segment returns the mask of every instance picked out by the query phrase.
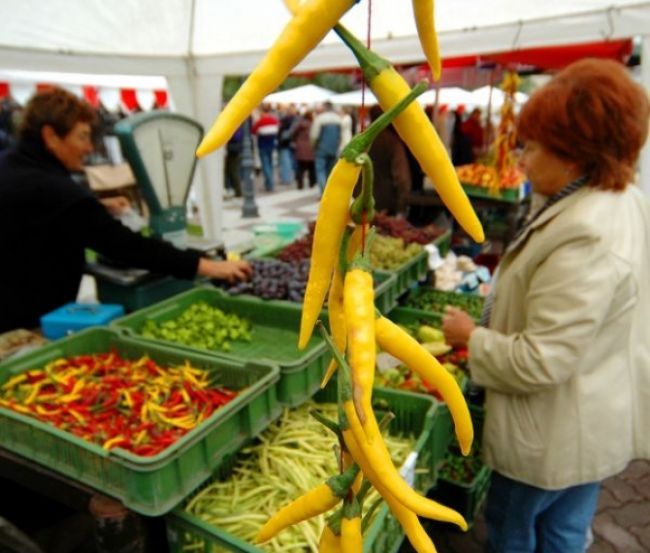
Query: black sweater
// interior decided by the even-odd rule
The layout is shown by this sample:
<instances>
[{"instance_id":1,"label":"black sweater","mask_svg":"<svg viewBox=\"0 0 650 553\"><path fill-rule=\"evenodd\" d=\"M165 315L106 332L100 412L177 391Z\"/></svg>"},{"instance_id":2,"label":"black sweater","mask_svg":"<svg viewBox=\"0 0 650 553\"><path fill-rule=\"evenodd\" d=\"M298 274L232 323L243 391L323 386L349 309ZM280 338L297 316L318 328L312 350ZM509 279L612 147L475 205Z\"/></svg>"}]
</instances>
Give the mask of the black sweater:
<instances>
[{"instance_id":1,"label":"black sweater","mask_svg":"<svg viewBox=\"0 0 650 553\"><path fill-rule=\"evenodd\" d=\"M108 257L132 266L184 278L195 277L200 254L180 250L162 241L143 237L133 232L112 217L92 193L73 181L65 167L40 144L23 142L14 149L9 150L0 155L0 251L2 258L0 265L0 332L20 327L29 328L38 326L40 317L47 312L75 299L83 271L85 249L90 248Z\"/></svg>"}]
</instances>

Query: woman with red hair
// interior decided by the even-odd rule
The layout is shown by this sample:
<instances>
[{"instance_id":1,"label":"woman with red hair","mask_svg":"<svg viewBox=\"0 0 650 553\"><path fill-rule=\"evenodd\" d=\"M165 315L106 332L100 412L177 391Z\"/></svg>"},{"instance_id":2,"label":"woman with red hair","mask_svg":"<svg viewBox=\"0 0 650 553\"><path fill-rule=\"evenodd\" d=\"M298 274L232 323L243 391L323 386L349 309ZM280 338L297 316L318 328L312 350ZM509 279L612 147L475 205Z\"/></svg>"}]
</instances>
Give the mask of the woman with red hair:
<instances>
[{"instance_id":1,"label":"woman with red hair","mask_svg":"<svg viewBox=\"0 0 650 553\"><path fill-rule=\"evenodd\" d=\"M479 327L463 312L449 307L442 326L449 344L469 346L472 381L486 388L486 416L483 439L485 461L494 471L486 509L490 550L499 553L582 553L586 548L585 537L595 511L601 480L621 472L633 458L650 458L650 327L646 320L650 310L650 203L633 182L636 161L647 137L650 108L647 93L634 83L623 66L613 61L585 60L570 65L532 95L520 114L518 130L525 147L521 162L536 194L545 199L505 251Z\"/></svg>"}]
</instances>

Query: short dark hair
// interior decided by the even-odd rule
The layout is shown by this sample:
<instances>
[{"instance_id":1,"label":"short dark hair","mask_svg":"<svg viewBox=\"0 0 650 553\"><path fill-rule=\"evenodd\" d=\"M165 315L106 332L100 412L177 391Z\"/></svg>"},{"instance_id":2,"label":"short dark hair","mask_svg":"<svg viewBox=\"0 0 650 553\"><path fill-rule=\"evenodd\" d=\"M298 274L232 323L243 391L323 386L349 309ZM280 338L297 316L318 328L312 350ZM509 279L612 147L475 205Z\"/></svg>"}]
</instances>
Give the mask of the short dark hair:
<instances>
[{"instance_id":1,"label":"short dark hair","mask_svg":"<svg viewBox=\"0 0 650 553\"><path fill-rule=\"evenodd\" d=\"M70 92L58 87L53 87L37 93L29 100L23 114L19 132L21 139L26 139L42 143L41 130L46 125L51 126L56 134L61 137L65 137L78 122L93 124L97 121L96 111L85 101L79 98Z\"/></svg>"},{"instance_id":2,"label":"short dark hair","mask_svg":"<svg viewBox=\"0 0 650 553\"><path fill-rule=\"evenodd\" d=\"M650 103L644 89L634 82L623 65L611 60L586 59L576 62L566 67L544 86L534 92L521 111L518 122L518 134L524 140L534 140L562 159L576 163L582 172L589 177L591 185L607 189L623 190L632 180L636 161L648 135L648 125L650 114Z\"/></svg>"}]
</instances>

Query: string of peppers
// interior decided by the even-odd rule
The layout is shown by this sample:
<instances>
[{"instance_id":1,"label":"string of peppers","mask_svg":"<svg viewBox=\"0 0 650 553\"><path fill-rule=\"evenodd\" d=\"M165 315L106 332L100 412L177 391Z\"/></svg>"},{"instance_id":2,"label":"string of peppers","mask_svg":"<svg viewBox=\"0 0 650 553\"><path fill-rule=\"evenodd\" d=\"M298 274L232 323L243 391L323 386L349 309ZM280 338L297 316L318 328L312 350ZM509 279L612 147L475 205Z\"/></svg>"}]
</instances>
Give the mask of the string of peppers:
<instances>
[{"instance_id":1,"label":"string of peppers","mask_svg":"<svg viewBox=\"0 0 650 553\"><path fill-rule=\"evenodd\" d=\"M178 367L164 368L146 356L134 361L123 358L116 352L81 355L49 362L44 369L26 371L8 380L2 387L0 395L0 406L41 420L109 450L118 447L140 456L152 456L161 452L209 417L216 410L236 397L237 393L228 389L211 386L210 374L187 363Z\"/></svg>"},{"instance_id":2,"label":"string of peppers","mask_svg":"<svg viewBox=\"0 0 650 553\"><path fill-rule=\"evenodd\" d=\"M374 216L374 202L372 194L372 163L364 153L378 132L408 106L424 87L421 83L390 110L354 139L343 152L333 172L346 171L347 181L341 178L331 179L325 189L314 232L310 274L302 316L317 318L329 286L328 314L331 336L321 327L321 331L334 356L323 382L323 386L338 367L339 423L326 422L340 437L341 473L283 508L267 522L258 535L258 542L265 542L286 527L339 506L321 537L320 551L361 552L363 529L361 509L365 492L371 485L377 490L403 528L408 539L418 553L432 553L436 548L419 521L418 516L453 523L466 530L466 521L458 512L418 494L402 477L393 463L372 407L372 395L377 345L401 360L413 371L439 390L450 410L461 449L465 455L469 452L473 438L473 428L468 408L457 382L434 357L405 331L378 313L375 309L373 279L368 257L374 230L366 228ZM351 192L362 172L361 194L351 203ZM363 475L363 484L357 481L359 473Z\"/></svg>"}]
</instances>

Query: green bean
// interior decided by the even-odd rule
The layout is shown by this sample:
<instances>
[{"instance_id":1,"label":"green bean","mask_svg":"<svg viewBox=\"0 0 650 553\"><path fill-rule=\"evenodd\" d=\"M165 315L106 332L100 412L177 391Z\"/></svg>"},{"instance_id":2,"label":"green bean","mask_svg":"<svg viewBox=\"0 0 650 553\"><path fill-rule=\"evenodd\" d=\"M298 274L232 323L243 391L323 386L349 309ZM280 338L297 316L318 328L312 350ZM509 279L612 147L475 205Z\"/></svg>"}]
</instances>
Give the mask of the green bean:
<instances>
[{"instance_id":1,"label":"green bean","mask_svg":"<svg viewBox=\"0 0 650 553\"><path fill-rule=\"evenodd\" d=\"M308 404L294 410L285 410L280 419L265 431L255 445L245 448L231 474L225 482L216 481L202 491L188 503L186 510L207 522L248 542L253 542L258 531L267 518L285 505L339 471L338 462L332 451L338 444L336 437L308 414L310 409L316 408L329 418L337 419L337 406L333 404ZM319 537L325 524L325 516L321 515L284 531L271 541L259 547L263 552L282 551L317 552ZM396 463L401 464L413 448L414 442L413 438L386 436L386 441ZM380 496L373 489L364 504L369 505Z\"/></svg>"}]
</instances>

